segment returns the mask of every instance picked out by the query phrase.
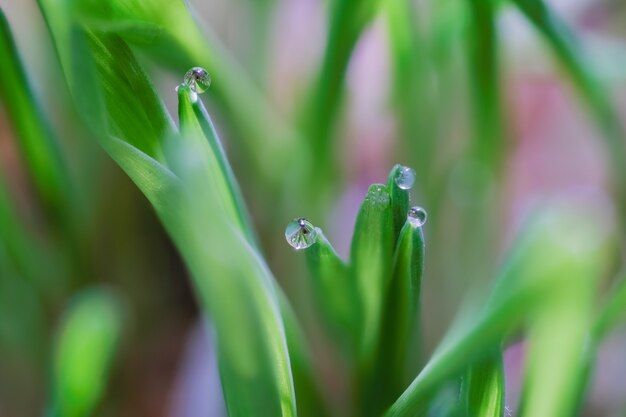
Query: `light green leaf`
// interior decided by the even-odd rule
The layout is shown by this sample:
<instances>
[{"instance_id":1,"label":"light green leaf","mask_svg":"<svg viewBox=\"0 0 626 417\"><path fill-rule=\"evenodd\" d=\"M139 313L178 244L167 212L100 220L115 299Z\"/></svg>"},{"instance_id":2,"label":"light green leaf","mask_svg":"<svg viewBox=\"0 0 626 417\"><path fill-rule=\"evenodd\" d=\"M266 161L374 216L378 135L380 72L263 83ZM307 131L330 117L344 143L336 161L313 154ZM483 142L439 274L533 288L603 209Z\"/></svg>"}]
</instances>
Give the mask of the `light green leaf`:
<instances>
[{"instance_id":1,"label":"light green leaf","mask_svg":"<svg viewBox=\"0 0 626 417\"><path fill-rule=\"evenodd\" d=\"M53 386L55 407L52 414L61 417L86 417L90 415L105 393L109 370L122 332L122 316L121 307L116 297L109 290L93 289L77 296L67 308L58 332L54 358Z\"/></svg>"},{"instance_id":2,"label":"light green leaf","mask_svg":"<svg viewBox=\"0 0 626 417\"><path fill-rule=\"evenodd\" d=\"M75 214L79 205L70 179L65 167L62 162L57 140L44 117L41 111L28 82L14 43L8 23L5 18L4 13L0 9L0 78L0 96L15 131L18 145L30 176L40 197L51 213L50 219L62 219L62 226L68 227L69 217Z\"/></svg>"},{"instance_id":3,"label":"light green leaf","mask_svg":"<svg viewBox=\"0 0 626 417\"><path fill-rule=\"evenodd\" d=\"M320 228L315 229L317 235L316 242L310 247L305 250L306 257L311 277L311 284L314 293L319 315L323 318L330 332L350 354L354 352L358 339L358 325L359 305L356 286L349 273L348 267L338 255Z\"/></svg>"},{"instance_id":4,"label":"light green leaf","mask_svg":"<svg viewBox=\"0 0 626 417\"><path fill-rule=\"evenodd\" d=\"M470 366L463 383L463 389L467 406L467 415L473 417L503 417L505 405L504 369L501 354L498 352Z\"/></svg>"},{"instance_id":5,"label":"light green leaf","mask_svg":"<svg viewBox=\"0 0 626 417\"><path fill-rule=\"evenodd\" d=\"M361 339L359 355L363 363L368 363L367 367L371 366L381 326L384 302L390 279L391 264L394 246L393 227L393 216L390 196L385 186L381 184L375 184L370 187L357 217L351 249L351 273L357 287L357 292L361 307Z\"/></svg>"},{"instance_id":6,"label":"light green leaf","mask_svg":"<svg viewBox=\"0 0 626 417\"><path fill-rule=\"evenodd\" d=\"M388 411L386 416L416 416L424 412L429 397L441 384L484 356L486 352L499 347L507 335L520 328L525 319L530 319L530 332L535 334L538 351L545 349L546 357L551 357L566 376L572 377L572 369L565 369L566 363L556 359L557 352L549 348L547 327L543 325L541 313L548 312L563 325L568 325L565 338L573 344L568 347L559 344L565 358L576 360L584 344L581 329L588 324L583 318L580 325L570 322L566 313L572 313L572 320L581 319L581 313L574 312L574 299L580 302L582 311L588 311L588 299L593 296L594 282L609 263L612 240L606 216L601 207L569 198L564 198L551 203L524 230L523 235L513 249L489 301L481 312L463 319L452 329L423 370ZM557 381L563 383L559 386L540 384L534 385L536 392L527 399L536 415L559 415L571 410L573 386L579 381ZM547 393L551 394L550 404L544 402ZM553 335L561 334L552 330Z\"/></svg>"}]
</instances>

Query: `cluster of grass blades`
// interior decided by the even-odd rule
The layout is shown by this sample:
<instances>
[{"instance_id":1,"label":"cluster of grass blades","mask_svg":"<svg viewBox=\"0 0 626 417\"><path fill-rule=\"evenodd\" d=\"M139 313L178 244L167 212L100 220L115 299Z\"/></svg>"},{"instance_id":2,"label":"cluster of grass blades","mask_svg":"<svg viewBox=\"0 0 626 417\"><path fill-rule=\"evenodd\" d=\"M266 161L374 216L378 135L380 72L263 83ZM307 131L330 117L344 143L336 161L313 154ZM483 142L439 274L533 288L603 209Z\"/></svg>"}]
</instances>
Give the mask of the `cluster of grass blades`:
<instances>
[{"instance_id":1,"label":"cluster of grass blades","mask_svg":"<svg viewBox=\"0 0 626 417\"><path fill-rule=\"evenodd\" d=\"M305 183L314 177L293 164L324 172L319 188L327 187L333 163L329 157L333 127L340 111L341 89L350 54L365 27L382 7L387 11L393 47L409 61L398 59L398 78L417 88L401 64L422 72L410 44L417 34L408 27L402 3L393 0L383 7L376 1L338 1L332 8L327 53L308 103L302 136L281 123L218 43L199 49L195 41L204 36L182 2L122 0L112 2L39 0L74 107L86 129L149 200L188 268L198 303L214 325L222 387L229 417L274 416L439 416L501 417L505 410L505 392L502 354L508 345L525 335L528 353L522 400L515 415L564 417L576 414L589 381L599 343L625 314L626 279L600 305L596 304L599 279L611 270L620 249L604 206L566 197L547 202L530 218L509 250L489 298L468 304L432 356L422 364L418 359L421 341L421 288L425 259L425 210L410 206L409 190L420 177L414 170L398 164L392 168L386 184L371 184L358 213L348 262L339 257L322 230L301 217L290 222L285 233L288 243L305 254L317 316L348 369L349 405L340 411L328 401L304 330L268 266L230 164L200 95L209 85L207 67L217 80L210 94L238 127L252 166L275 196L284 171L299 173ZM83 291L65 307L64 319L55 335L47 413L52 417L85 417L92 414L105 395L106 380L123 330L123 305L113 291L98 287ZM56 238L65 243L62 256L80 258L80 215L71 211L82 206L71 187L55 136L31 93L6 21L2 18L2 63L2 98L21 141L21 151L43 203L60 216ZM0 274L0 305L14 314L21 306L7 294L17 294L31 316L34 343L43 345L48 336L41 328L44 314L37 306L52 304L43 275L55 278L82 274L54 260L63 258L29 232L0 182ZM476 144L471 155L497 172L500 166L497 144L500 127L498 90L490 76L496 73L494 26L496 4L474 4L470 13L488 29L482 38L474 39L469 59L476 86L476 136L490 139ZM514 2L546 36L606 130L619 172L623 156L615 116L560 24L540 0ZM178 88L178 126L172 119L135 55L137 48L158 61L169 61L181 75L191 68ZM292 158L299 148L311 149L312 161ZM407 110L402 112L405 132L415 130ZM469 232L462 242L480 246ZM456 394L441 401L451 386ZM323 139L312 142L317 128ZM415 105L397 97L400 106ZM485 74L480 63L492 63Z\"/></svg>"}]
</instances>

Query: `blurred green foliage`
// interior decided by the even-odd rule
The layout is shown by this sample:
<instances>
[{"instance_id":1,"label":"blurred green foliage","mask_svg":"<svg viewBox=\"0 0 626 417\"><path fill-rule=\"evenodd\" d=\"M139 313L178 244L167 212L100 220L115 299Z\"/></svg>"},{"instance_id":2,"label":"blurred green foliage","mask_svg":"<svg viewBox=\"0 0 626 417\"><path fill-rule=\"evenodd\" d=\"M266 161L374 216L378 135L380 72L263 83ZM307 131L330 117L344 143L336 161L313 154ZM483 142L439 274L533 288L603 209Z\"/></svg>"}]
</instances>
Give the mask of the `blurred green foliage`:
<instances>
[{"instance_id":1,"label":"blurred green foliage","mask_svg":"<svg viewBox=\"0 0 626 417\"><path fill-rule=\"evenodd\" d=\"M21 183L8 153L0 158L0 235L0 404L10 415L48 415L56 417L122 415L132 408L115 382L125 381L142 351L162 343L168 336L144 337L162 331L168 319L181 335L196 316L208 316L213 326L223 396L229 416L504 416L506 400L504 351L511 342L524 338L526 358L518 415L566 417L580 413L601 343L626 315L624 278L599 297L604 282L624 268L626 137L610 92L568 25L544 0L411 2L403 0L340 0L324 3L327 27L321 60L298 93L294 111L286 115L276 110L268 79L273 21L281 1L242 1L239 6L252 16L250 61L259 65L246 69L235 59L236 53L183 0L37 0L55 54L48 66L63 79L52 90L69 100L57 109L48 108L25 63L25 52L16 47L11 23L0 13L0 99L25 180ZM500 16L511 5L540 34L595 121L611 165L607 200L585 195L554 196L539 203L506 246L500 230L511 136ZM396 181L404 166L394 165L385 183L368 186L356 217L348 259L342 258L329 239L352 229L312 228L302 261L274 242L295 210L324 225L352 174L338 149L348 112L347 81L355 52L372 26L385 30L390 65L388 107L397 128L389 152L418 173L414 191ZM201 98L188 83L160 95L151 79L166 70L180 80L188 68L203 65L215 83ZM430 222L425 226L410 219L411 192L428 211ZM67 132L101 147L95 160L86 147L72 148ZM177 124L166 107L167 94L177 98ZM153 211L130 189L121 172L143 193ZM463 294L466 300L451 325L449 315ZM439 326L440 341L427 332L427 327ZM214 123L203 100L220 121ZM76 172L77 165L95 172ZM219 136L227 137L227 153ZM440 343L428 359L434 341ZM172 296L172 287L185 294Z\"/></svg>"}]
</instances>

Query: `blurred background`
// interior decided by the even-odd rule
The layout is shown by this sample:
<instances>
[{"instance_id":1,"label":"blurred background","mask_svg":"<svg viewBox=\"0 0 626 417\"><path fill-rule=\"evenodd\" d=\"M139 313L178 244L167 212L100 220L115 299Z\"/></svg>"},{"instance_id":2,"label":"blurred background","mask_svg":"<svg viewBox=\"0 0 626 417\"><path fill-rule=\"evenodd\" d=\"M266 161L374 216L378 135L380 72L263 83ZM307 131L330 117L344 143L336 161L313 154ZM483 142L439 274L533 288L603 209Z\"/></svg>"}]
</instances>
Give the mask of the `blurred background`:
<instances>
[{"instance_id":1,"label":"blurred background","mask_svg":"<svg viewBox=\"0 0 626 417\"><path fill-rule=\"evenodd\" d=\"M463 0L415 1L406 11L376 11L348 41L336 34L343 24L330 18L331 2L319 0L196 0L188 2L205 30L237 66L212 73L214 87L202 96L211 112L244 195L269 265L304 323L329 397L340 409L343 387L341 363L313 319L303 259L283 240L285 224L301 215L323 229L342 257L348 256L355 216L370 183L383 183L395 162L413 167L418 174L411 200L428 211L426 272L423 284L422 321L425 334L424 357L428 357L450 325L466 294L486 292L504 253L524 218L541 199L566 192L605 204L622 236L624 229L624 156L626 116L626 2L615 0L551 0L547 3L565 29L566 46L559 49L539 26L508 2L495 2L490 12ZM66 216L43 204L21 155L19 136L0 97L0 172L9 200L22 221L33 280L16 279L25 272L13 267L9 244L0 242L0 417L42 416L48 400L50 358L67 307L85 288L102 287L121 300L119 347L96 416L147 417L225 416L211 340L210 318L201 316L184 265L144 196L98 146L76 116L46 25L34 0L0 0L34 95L54 133L80 206L74 214L79 233L71 251L65 244L58 218ZM585 416L626 416L626 327L622 325L603 344L584 411ZM138 58L151 77L168 109L176 121L176 88L189 66L186 61L165 63L137 47ZM521 340L505 352L508 403L515 410L524 358L524 344ZM250 87L261 98L243 112L244 124L229 113L238 92ZM230 87L231 103L219 89ZM273 120L254 112L271 110ZM243 81L225 86L228 77ZM190 48L204 48L204 38Z\"/></svg>"}]
</instances>

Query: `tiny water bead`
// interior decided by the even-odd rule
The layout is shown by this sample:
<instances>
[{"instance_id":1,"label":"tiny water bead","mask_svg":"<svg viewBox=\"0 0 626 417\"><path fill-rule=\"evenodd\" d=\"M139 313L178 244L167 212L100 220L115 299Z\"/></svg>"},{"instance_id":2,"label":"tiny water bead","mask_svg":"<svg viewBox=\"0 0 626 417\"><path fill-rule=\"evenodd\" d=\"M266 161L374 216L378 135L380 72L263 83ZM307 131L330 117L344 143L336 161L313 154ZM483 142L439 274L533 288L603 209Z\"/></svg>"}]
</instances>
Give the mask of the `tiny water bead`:
<instances>
[{"instance_id":1,"label":"tiny water bead","mask_svg":"<svg viewBox=\"0 0 626 417\"><path fill-rule=\"evenodd\" d=\"M408 190L412 188L415 182L416 174L415 170L409 167L401 166L397 169L394 180L398 187L404 190Z\"/></svg>"},{"instance_id":2,"label":"tiny water bead","mask_svg":"<svg viewBox=\"0 0 626 417\"><path fill-rule=\"evenodd\" d=\"M210 86L211 82L211 78L208 72L204 68L198 67L193 67L185 74L184 79L184 83L188 85L193 92L200 94L206 91Z\"/></svg>"},{"instance_id":3,"label":"tiny water bead","mask_svg":"<svg viewBox=\"0 0 626 417\"><path fill-rule=\"evenodd\" d=\"M313 225L304 218L297 218L288 223L285 232L285 236L288 243L297 250L306 249L315 243L317 238L317 234Z\"/></svg>"},{"instance_id":4,"label":"tiny water bead","mask_svg":"<svg viewBox=\"0 0 626 417\"><path fill-rule=\"evenodd\" d=\"M407 218L410 224L414 227L419 227L423 226L426 222L427 218L427 212L421 207L415 206L410 209L408 213L408 217Z\"/></svg>"},{"instance_id":5,"label":"tiny water bead","mask_svg":"<svg viewBox=\"0 0 626 417\"><path fill-rule=\"evenodd\" d=\"M385 186L380 184L371 185L366 196L366 201L371 204L382 204L384 205L389 203L390 199L389 194Z\"/></svg>"}]
</instances>

